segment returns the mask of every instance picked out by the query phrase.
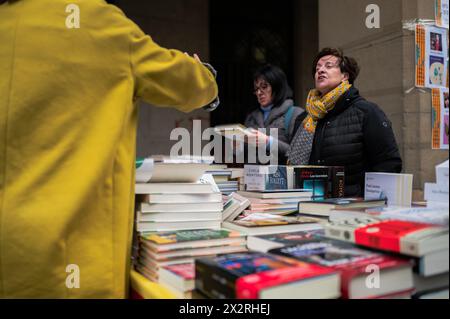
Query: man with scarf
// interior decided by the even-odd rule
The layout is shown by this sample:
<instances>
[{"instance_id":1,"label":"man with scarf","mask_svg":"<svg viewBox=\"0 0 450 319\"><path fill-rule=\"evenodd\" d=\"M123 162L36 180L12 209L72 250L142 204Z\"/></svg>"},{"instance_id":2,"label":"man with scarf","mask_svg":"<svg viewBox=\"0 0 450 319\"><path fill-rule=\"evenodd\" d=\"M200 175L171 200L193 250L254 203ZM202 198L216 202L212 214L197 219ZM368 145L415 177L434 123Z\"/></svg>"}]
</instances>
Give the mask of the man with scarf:
<instances>
[{"instance_id":1,"label":"man with scarf","mask_svg":"<svg viewBox=\"0 0 450 319\"><path fill-rule=\"evenodd\" d=\"M402 162L391 124L385 114L376 104L369 102L360 96L358 91L353 85L359 73L359 66L354 59L343 55L341 50L333 48L324 48L314 60L312 73L315 80L315 89L311 90L306 102L306 112L297 118L295 128L295 134L288 154L289 164L300 165L345 166L345 196L363 196L365 172L383 172L400 173L402 169Z\"/></svg>"}]
</instances>

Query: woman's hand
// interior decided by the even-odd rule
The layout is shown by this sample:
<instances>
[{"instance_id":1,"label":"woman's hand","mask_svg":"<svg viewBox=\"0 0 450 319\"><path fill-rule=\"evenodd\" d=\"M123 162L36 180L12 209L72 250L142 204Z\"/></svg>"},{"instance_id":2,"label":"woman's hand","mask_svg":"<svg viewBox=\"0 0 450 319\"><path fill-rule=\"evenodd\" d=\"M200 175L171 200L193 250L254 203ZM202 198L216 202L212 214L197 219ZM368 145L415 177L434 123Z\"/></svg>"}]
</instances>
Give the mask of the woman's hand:
<instances>
[{"instance_id":1,"label":"woman's hand","mask_svg":"<svg viewBox=\"0 0 450 319\"><path fill-rule=\"evenodd\" d=\"M260 131L255 129L251 129L253 135L249 136L248 137L248 144L256 145L258 147L260 146L267 147L267 145L269 141L269 136L268 136Z\"/></svg>"}]
</instances>

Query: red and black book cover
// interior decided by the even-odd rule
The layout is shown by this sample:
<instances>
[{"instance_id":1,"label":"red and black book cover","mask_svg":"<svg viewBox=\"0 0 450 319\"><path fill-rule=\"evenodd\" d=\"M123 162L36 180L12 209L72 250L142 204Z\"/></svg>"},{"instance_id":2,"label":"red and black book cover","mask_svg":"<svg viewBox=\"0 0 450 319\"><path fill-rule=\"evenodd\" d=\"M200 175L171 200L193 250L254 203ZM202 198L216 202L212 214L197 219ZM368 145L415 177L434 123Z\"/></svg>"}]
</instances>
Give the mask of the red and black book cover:
<instances>
[{"instance_id":1,"label":"red and black book cover","mask_svg":"<svg viewBox=\"0 0 450 319\"><path fill-rule=\"evenodd\" d=\"M367 276L367 266L372 265L377 265L380 271L397 267L410 266L409 262L406 260L358 248L351 244L339 241L328 239L313 239L295 245L274 249L268 252L296 259L304 262L311 263L330 268L341 273L341 294L342 298L349 298L350 285L352 280L356 277L362 275Z\"/></svg>"},{"instance_id":2,"label":"red and black book cover","mask_svg":"<svg viewBox=\"0 0 450 319\"><path fill-rule=\"evenodd\" d=\"M258 253L244 253L240 254L229 254L212 258L196 259L196 288L208 296L214 298L249 299L258 299L261 291L267 288L283 285L319 276L329 275L336 272L332 269L313 264L306 263L293 259L270 254Z\"/></svg>"}]
</instances>

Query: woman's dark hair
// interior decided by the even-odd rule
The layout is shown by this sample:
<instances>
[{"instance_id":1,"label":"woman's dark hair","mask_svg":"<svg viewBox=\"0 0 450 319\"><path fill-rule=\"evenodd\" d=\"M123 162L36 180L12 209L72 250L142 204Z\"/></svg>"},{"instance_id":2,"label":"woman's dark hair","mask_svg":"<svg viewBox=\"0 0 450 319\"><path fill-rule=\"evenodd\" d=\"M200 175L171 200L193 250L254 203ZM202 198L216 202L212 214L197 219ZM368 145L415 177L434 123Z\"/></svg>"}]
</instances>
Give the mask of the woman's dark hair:
<instances>
[{"instance_id":1,"label":"woman's dark hair","mask_svg":"<svg viewBox=\"0 0 450 319\"><path fill-rule=\"evenodd\" d=\"M337 57L339 60L339 66L342 73L347 73L349 76L349 83L353 85L360 72L360 69L357 62L354 58L350 57L344 55L342 50L337 48L324 48L319 52L314 60L312 67L312 73L313 77L315 76L317 63L322 58L329 55Z\"/></svg>"},{"instance_id":2,"label":"woman's dark hair","mask_svg":"<svg viewBox=\"0 0 450 319\"><path fill-rule=\"evenodd\" d=\"M278 107L282 105L286 99L293 97L293 93L291 88L289 87L285 73L278 67L273 65L267 64L258 69L254 74L253 80L256 81L261 78L268 82L272 88L272 95L273 103L274 107Z\"/></svg>"}]
</instances>

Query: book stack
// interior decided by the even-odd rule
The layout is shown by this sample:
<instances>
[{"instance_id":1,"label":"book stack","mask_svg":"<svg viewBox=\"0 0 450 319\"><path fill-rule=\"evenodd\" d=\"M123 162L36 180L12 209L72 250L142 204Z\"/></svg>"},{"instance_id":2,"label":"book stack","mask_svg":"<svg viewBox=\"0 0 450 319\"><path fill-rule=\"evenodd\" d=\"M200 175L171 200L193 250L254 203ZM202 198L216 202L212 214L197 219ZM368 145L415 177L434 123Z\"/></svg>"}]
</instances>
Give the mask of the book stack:
<instances>
[{"instance_id":1,"label":"book stack","mask_svg":"<svg viewBox=\"0 0 450 319\"><path fill-rule=\"evenodd\" d=\"M203 164L199 159L169 158L161 156L137 161L137 182L135 192L137 196L136 209L136 231L141 232L169 231L201 229L220 229L221 217L223 206L221 194L214 185L214 181L204 174L210 167L208 158Z\"/></svg>"},{"instance_id":2,"label":"book stack","mask_svg":"<svg viewBox=\"0 0 450 319\"><path fill-rule=\"evenodd\" d=\"M221 227L241 232L247 235L256 234L265 234L282 233L295 231L317 229L322 228L314 219L305 217L293 216L286 216L296 214L297 210L298 201L311 199L311 192L290 190L285 191L257 191L253 192L247 191L241 191L236 194L232 194L237 198L241 198L240 202L246 204L241 206L241 210L235 210L232 214L225 213L228 209L224 210L224 215L227 215Z\"/></svg>"},{"instance_id":3,"label":"book stack","mask_svg":"<svg viewBox=\"0 0 450 319\"><path fill-rule=\"evenodd\" d=\"M223 204L221 194L215 191L211 184L195 183L147 183L147 184L136 184L136 195L140 195L136 207L136 230L139 232L148 232L203 229L219 229L221 225Z\"/></svg>"},{"instance_id":4,"label":"book stack","mask_svg":"<svg viewBox=\"0 0 450 319\"><path fill-rule=\"evenodd\" d=\"M293 190L289 191L244 191L238 192L241 196L245 197L250 201L250 205L245 212L247 215L255 213L267 213L277 215L288 215L297 211L299 202L310 201L312 198L312 192L308 191L298 191Z\"/></svg>"},{"instance_id":5,"label":"book stack","mask_svg":"<svg viewBox=\"0 0 450 319\"><path fill-rule=\"evenodd\" d=\"M379 218L361 217L335 221L325 225L325 236L336 239L349 242L372 249L381 251L407 258L414 262L414 279L415 293L413 297L420 297L435 294L448 297L449 285L448 277L449 267L449 236L448 227L444 227L430 224L410 221L389 219L380 220Z\"/></svg>"},{"instance_id":6,"label":"book stack","mask_svg":"<svg viewBox=\"0 0 450 319\"><path fill-rule=\"evenodd\" d=\"M299 189L309 190L314 198L337 198L344 197L345 193L344 184L345 176L343 167L311 166L283 166L269 165L265 166L253 165L245 165L244 169L245 177L245 190L250 191L280 191Z\"/></svg>"},{"instance_id":7,"label":"book stack","mask_svg":"<svg viewBox=\"0 0 450 319\"><path fill-rule=\"evenodd\" d=\"M386 203L386 199L379 199L365 200L362 198L331 198L329 199L319 200L300 202L298 204L298 210L299 214L309 216L315 216L320 217L329 218L331 212L337 212L334 214L338 215L339 211L343 211L353 209L366 209L372 207L384 207Z\"/></svg>"},{"instance_id":8,"label":"book stack","mask_svg":"<svg viewBox=\"0 0 450 319\"><path fill-rule=\"evenodd\" d=\"M354 218L375 218L381 220L399 220L408 221L431 224L446 227L449 225L449 213L448 208L442 206L432 207L426 207L414 205L412 207L390 206L383 206L367 208L336 207L329 212L329 221L334 222L342 221L342 220Z\"/></svg>"},{"instance_id":9,"label":"book stack","mask_svg":"<svg viewBox=\"0 0 450 319\"><path fill-rule=\"evenodd\" d=\"M216 184L220 191L224 195L229 195L234 192L238 192L243 184L243 168L229 168L225 165L211 165L206 173L212 175Z\"/></svg>"},{"instance_id":10,"label":"book stack","mask_svg":"<svg viewBox=\"0 0 450 319\"><path fill-rule=\"evenodd\" d=\"M159 282L170 290L179 299L192 299L193 295L192 293L195 288L195 267L194 263L185 263L183 264L176 264L162 267L159 272Z\"/></svg>"},{"instance_id":11,"label":"book stack","mask_svg":"<svg viewBox=\"0 0 450 319\"><path fill-rule=\"evenodd\" d=\"M339 272L341 276L341 298L350 299L372 299L410 297L414 289L412 269L412 264L407 260L358 248L351 244L340 241L332 240L319 239L306 240L293 246L289 246L273 249L268 252L271 253L289 257L305 262L327 267Z\"/></svg>"},{"instance_id":12,"label":"book stack","mask_svg":"<svg viewBox=\"0 0 450 319\"><path fill-rule=\"evenodd\" d=\"M162 284L174 293L177 297L186 298L192 295L194 275L193 264L195 259L200 257L213 256L220 254L243 252L247 251L245 237L239 233L226 230L206 230L191 230L170 232L152 233L146 233L138 235L139 254L135 259L135 269L151 281L158 282Z\"/></svg>"},{"instance_id":13,"label":"book stack","mask_svg":"<svg viewBox=\"0 0 450 319\"><path fill-rule=\"evenodd\" d=\"M340 278L337 272L329 268L303 262L293 259L271 254L255 253L241 253L224 255L211 258L202 258L195 261L196 274L195 285L200 292L210 298L225 299L316 299L337 298L340 294Z\"/></svg>"},{"instance_id":14,"label":"book stack","mask_svg":"<svg viewBox=\"0 0 450 319\"><path fill-rule=\"evenodd\" d=\"M270 253L289 257L305 262L327 267L339 272L341 276L341 298L352 299L385 298L410 298L413 291L413 284L412 263L405 259L360 248L353 244L325 238L324 231L316 230L291 233L248 237L248 246L250 250ZM370 281L373 270L377 270L376 278L372 276L377 282Z\"/></svg>"}]
</instances>

